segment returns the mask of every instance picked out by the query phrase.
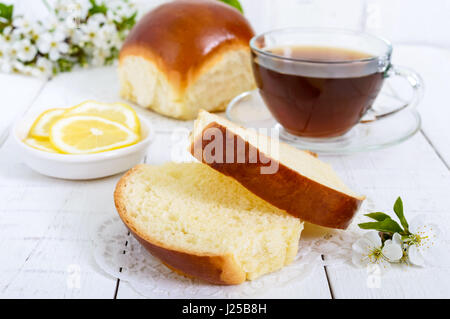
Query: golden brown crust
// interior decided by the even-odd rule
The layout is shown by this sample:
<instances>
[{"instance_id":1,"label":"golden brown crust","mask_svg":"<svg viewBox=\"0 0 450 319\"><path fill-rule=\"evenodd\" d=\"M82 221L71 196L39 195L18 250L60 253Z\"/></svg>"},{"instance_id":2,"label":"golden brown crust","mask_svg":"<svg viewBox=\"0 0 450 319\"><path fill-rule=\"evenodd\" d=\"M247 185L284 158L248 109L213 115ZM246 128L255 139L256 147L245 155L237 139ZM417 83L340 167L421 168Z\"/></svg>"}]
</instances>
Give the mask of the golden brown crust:
<instances>
[{"instance_id":1,"label":"golden brown crust","mask_svg":"<svg viewBox=\"0 0 450 319\"><path fill-rule=\"evenodd\" d=\"M211 59L216 55L220 56L229 50L249 47L249 42L254 33L248 21L235 9L219 1L205 0L178 0L161 5L144 16L129 34L122 48L120 55L120 61L127 56L141 56L155 63L159 69L163 71L174 86L183 88L200 74L205 63L210 64Z\"/></svg>"},{"instance_id":2,"label":"golden brown crust","mask_svg":"<svg viewBox=\"0 0 450 319\"><path fill-rule=\"evenodd\" d=\"M302 220L321 226L342 229L346 229L362 203L363 198L356 198L340 192L309 179L279 162L279 170L274 174L261 174L261 168L269 165L273 160L237 135L229 131L223 126L216 122L212 122L204 128L200 136L195 136L190 148L191 154L199 160L220 172L235 179L245 187L259 197L277 207ZM202 139L204 132L210 128L220 129L223 137L223 157L220 164L216 162L208 152L202 152L211 141ZM245 161L238 162L237 157L238 151L236 146L245 144ZM227 145L234 145L234 163L227 163ZM256 160L249 160L249 154L257 154Z\"/></svg>"},{"instance_id":3,"label":"golden brown crust","mask_svg":"<svg viewBox=\"0 0 450 319\"><path fill-rule=\"evenodd\" d=\"M150 253L161 260L165 265L179 273L190 277L194 277L218 285L234 285L242 283L246 280L246 275L235 259L231 254L222 256L204 255L190 253L173 247L168 247L154 240L147 234L140 233L138 229L127 216L131 212L127 212L124 202L124 190L130 177L131 177L145 165L138 165L130 170L119 180L114 193L114 199L116 208L121 219L133 235L146 249Z\"/></svg>"}]
</instances>

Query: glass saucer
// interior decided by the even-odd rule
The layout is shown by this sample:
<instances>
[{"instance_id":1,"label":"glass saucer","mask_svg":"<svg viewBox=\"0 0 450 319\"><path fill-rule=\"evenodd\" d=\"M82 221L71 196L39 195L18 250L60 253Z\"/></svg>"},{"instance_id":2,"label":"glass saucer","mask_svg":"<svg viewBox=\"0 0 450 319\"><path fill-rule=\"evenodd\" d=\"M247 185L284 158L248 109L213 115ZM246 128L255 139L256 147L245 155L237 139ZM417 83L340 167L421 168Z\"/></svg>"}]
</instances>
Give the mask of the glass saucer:
<instances>
[{"instance_id":1,"label":"glass saucer","mask_svg":"<svg viewBox=\"0 0 450 319\"><path fill-rule=\"evenodd\" d=\"M385 118L379 120L357 125L350 131L342 136L334 138L306 138L295 136L285 131L280 124L277 123L267 108L258 91L258 89L241 94L231 101L226 111L226 115L229 120L244 127L257 129L262 128L273 128L279 130L280 140L298 148L315 152L321 154L331 154L335 155L355 153L385 148L394 145L398 144L408 139L418 132L421 126L421 118L418 112L414 109L407 109ZM404 103L404 100L387 92L382 92L377 100L377 104L388 105Z\"/></svg>"}]
</instances>

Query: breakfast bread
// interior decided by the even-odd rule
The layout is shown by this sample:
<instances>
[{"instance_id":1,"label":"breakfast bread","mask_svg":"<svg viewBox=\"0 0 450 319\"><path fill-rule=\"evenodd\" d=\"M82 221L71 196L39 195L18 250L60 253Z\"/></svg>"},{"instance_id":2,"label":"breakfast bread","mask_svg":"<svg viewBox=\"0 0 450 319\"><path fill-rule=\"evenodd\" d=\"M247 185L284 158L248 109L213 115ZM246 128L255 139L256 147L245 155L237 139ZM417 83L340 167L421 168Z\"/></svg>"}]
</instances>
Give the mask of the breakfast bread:
<instances>
[{"instance_id":1,"label":"breakfast bread","mask_svg":"<svg viewBox=\"0 0 450 319\"><path fill-rule=\"evenodd\" d=\"M132 169L122 177L117 185L114 196L117 210L122 220L134 236L149 252L178 273L191 277L195 277L214 284L225 285L239 284L279 269L293 261L297 253L299 240L303 225L298 219L264 201L249 191L233 179L224 175L201 163L169 163L162 166L139 165Z\"/></svg>"},{"instance_id":2,"label":"breakfast bread","mask_svg":"<svg viewBox=\"0 0 450 319\"><path fill-rule=\"evenodd\" d=\"M119 73L121 89L121 95L143 107L149 108L161 114L178 119L188 120L195 119L200 108L210 111L223 111L230 100L241 93L253 89L255 85L251 68L249 42L254 33L247 20L238 10L217 0L179 0L166 3L156 8L143 17L131 31L121 50L119 60Z\"/></svg>"},{"instance_id":3,"label":"breakfast bread","mask_svg":"<svg viewBox=\"0 0 450 319\"><path fill-rule=\"evenodd\" d=\"M346 186L329 165L321 161L309 152L302 151L261 134L254 131L240 127L223 118L205 111L201 111L194 125L194 130L191 136L190 152L195 158L222 173L235 179L246 188L261 198L275 206L302 220L318 225L331 228L346 229L365 198L356 194Z\"/></svg>"}]
</instances>

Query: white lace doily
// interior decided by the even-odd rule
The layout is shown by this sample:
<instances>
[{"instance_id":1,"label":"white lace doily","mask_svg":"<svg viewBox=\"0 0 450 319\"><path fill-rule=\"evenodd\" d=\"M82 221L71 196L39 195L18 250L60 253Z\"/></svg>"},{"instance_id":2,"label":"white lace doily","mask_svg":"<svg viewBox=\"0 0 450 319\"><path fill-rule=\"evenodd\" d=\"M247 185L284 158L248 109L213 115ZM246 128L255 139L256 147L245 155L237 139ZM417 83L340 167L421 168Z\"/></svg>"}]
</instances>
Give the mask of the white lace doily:
<instances>
[{"instance_id":1,"label":"white lace doily","mask_svg":"<svg viewBox=\"0 0 450 319\"><path fill-rule=\"evenodd\" d=\"M192 279L186 278L175 273L162 264L159 260L148 253L131 235L118 217L114 217L105 220L99 225L96 231L94 241L95 248L94 253L95 260L102 270L114 277L127 282L140 294L147 297L156 296L167 298L247 298L255 297L271 288L284 286L293 282L297 282L307 277L317 267L345 263L351 261L351 246L358 236L358 232L353 230L342 231L330 230L325 234L314 236L302 236L300 243L299 252L294 262L280 270L238 286L216 286Z\"/></svg>"}]
</instances>

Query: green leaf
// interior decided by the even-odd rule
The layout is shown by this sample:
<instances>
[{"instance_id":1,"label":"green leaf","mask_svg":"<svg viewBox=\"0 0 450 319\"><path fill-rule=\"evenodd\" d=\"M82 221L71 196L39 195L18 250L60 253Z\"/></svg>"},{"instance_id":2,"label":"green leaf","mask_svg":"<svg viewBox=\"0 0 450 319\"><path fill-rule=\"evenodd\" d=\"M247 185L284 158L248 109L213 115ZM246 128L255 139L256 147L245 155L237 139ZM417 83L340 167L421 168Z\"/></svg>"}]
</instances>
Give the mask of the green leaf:
<instances>
[{"instance_id":1,"label":"green leaf","mask_svg":"<svg viewBox=\"0 0 450 319\"><path fill-rule=\"evenodd\" d=\"M365 214L365 216L366 216L377 221L381 221L380 222L388 218L390 219L391 217L388 215L384 213L380 212L375 212L373 213Z\"/></svg>"},{"instance_id":2,"label":"green leaf","mask_svg":"<svg viewBox=\"0 0 450 319\"><path fill-rule=\"evenodd\" d=\"M0 4L0 17L1 17L9 21L11 21L13 16L13 12L14 6L12 5L8 5L1 3Z\"/></svg>"},{"instance_id":3,"label":"green leaf","mask_svg":"<svg viewBox=\"0 0 450 319\"><path fill-rule=\"evenodd\" d=\"M382 221L374 222L362 223L358 225L361 229L367 229L376 230L382 232L393 233L391 234L398 233L403 233L403 230L398 223L390 218L387 218Z\"/></svg>"},{"instance_id":4,"label":"green leaf","mask_svg":"<svg viewBox=\"0 0 450 319\"><path fill-rule=\"evenodd\" d=\"M244 13L243 9L239 1L240 0L219 0L235 8L241 12L242 13Z\"/></svg>"},{"instance_id":5,"label":"green leaf","mask_svg":"<svg viewBox=\"0 0 450 319\"><path fill-rule=\"evenodd\" d=\"M395 203L393 208L395 213L399 219L406 232L408 232L409 225L408 224L404 215L403 204L401 197L398 197Z\"/></svg>"},{"instance_id":6,"label":"green leaf","mask_svg":"<svg viewBox=\"0 0 450 319\"><path fill-rule=\"evenodd\" d=\"M104 2L103 1L99 4L98 5L96 0L89 0L92 6L89 10L89 15L93 15L97 13L99 13L106 14L108 9Z\"/></svg>"},{"instance_id":7,"label":"green leaf","mask_svg":"<svg viewBox=\"0 0 450 319\"><path fill-rule=\"evenodd\" d=\"M115 22L116 27L119 32L121 32L125 30L130 30L136 24L137 10L134 14L129 17L124 19L119 23Z\"/></svg>"},{"instance_id":8,"label":"green leaf","mask_svg":"<svg viewBox=\"0 0 450 319\"><path fill-rule=\"evenodd\" d=\"M0 4L0 32L2 32L5 27L11 24L13 16L14 5L8 5L1 3Z\"/></svg>"},{"instance_id":9,"label":"green leaf","mask_svg":"<svg viewBox=\"0 0 450 319\"><path fill-rule=\"evenodd\" d=\"M137 11L133 14L133 15L126 19L122 21L121 26L121 30L131 29L136 23Z\"/></svg>"},{"instance_id":10,"label":"green leaf","mask_svg":"<svg viewBox=\"0 0 450 319\"><path fill-rule=\"evenodd\" d=\"M57 62L59 70L57 71L62 72L67 72L71 71L74 65L74 62L71 61L66 59L59 59Z\"/></svg>"},{"instance_id":11,"label":"green leaf","mask_svg":"<svg viewBox=\"0 0 450 319\"><path fill-rule=\"evenodd\" d=\"M114 61L114 60L118 58L119 52L120 51L116 48L112 48L111 51L110 56L105 59L105 65L111 65Z\"/></svg>"}]
</instances>

